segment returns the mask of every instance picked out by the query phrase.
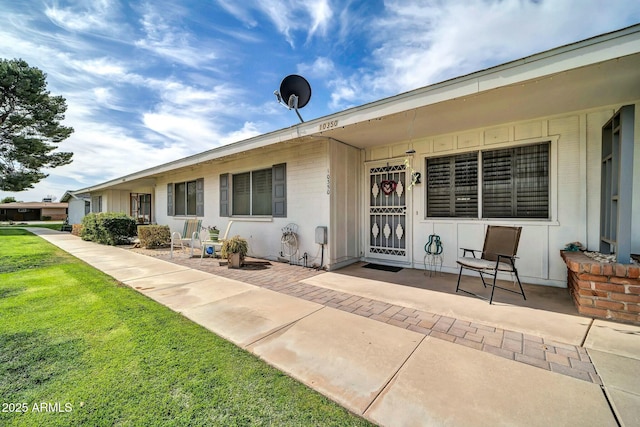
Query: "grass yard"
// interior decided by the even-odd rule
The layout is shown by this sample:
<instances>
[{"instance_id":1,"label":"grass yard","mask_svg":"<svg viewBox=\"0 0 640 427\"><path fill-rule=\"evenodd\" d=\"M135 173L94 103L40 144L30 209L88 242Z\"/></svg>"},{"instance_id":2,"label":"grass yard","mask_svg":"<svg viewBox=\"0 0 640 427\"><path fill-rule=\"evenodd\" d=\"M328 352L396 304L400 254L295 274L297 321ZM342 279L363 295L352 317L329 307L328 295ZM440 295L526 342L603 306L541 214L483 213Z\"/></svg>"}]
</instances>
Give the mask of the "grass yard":
<instances>
[{"instance_id":1,"label":"grass yard","mask_svg":"<svg viewBox=\"0 0 640 427\"><path fill-rule=\"evenodd\" d=\"M0 222L0 228L4 227L17 228L31 227L46 228L58 231L60 231L63 224L59 222L53 223L47 223L41 222L43 223L30 224L26 225L17 223L12 224L8 222Z\"/></svg>"},{"instance_id":2,"label":"grass yard","mask_svg":"<svg viewBox=\"0 0 640 427\"><path fill-rule=\"evenodd\" d=\"M21 229L0 227L0 405L0 426L18 426L248 426L369 425L366 421L266 364L251 354L222 339L198 325L130 289L45 241Z\"/></svg>"}]
</instances>

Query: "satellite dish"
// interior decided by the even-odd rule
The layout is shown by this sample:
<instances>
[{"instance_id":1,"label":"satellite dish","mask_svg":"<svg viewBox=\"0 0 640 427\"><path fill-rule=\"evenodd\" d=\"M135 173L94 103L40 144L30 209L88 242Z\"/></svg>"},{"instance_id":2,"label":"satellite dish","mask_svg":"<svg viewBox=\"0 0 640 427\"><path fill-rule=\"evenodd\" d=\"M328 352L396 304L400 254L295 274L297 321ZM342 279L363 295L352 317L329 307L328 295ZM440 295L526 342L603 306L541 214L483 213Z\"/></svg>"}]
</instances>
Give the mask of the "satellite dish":
<instances>
[{"instance_id":1,"label":"satellite dish","mask_svg":"<svg viewBox=\"0 0 640 427\"><path fill-rule=\"evenodd\" d=\"M279 91L275 91L274 94L277 98L278 102L284 105L289 109L294 109L302 123L304 121L297 110L307 105L311 97L311 88L307 80L301 76L293 74L286 77L282 80Z\"/></svg>"}]
</instances>

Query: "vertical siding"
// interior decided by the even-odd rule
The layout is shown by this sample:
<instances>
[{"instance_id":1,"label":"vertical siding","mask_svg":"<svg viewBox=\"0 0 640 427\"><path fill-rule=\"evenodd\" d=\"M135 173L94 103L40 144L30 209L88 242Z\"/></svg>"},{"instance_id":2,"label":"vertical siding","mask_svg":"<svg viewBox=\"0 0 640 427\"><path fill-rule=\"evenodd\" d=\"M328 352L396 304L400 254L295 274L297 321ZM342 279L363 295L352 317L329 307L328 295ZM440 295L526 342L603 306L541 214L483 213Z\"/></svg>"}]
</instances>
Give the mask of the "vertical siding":
<instances>
[{"instance_id":1,"label":"vertical siding","mask_svg":"<svg viewBox=\"0 0 640 427\"><path fill-rule=\"evenodd\" d=\"M412 191L413 239L413 268L424 268L424 245L429 234L435 233L440 235L445 249L443 271L457 272L456 258L461 255L460 247L482 248L486 224L518 225L523 227L518 254L520 258L519 269L524 282L561 286L566 286L566 266L558 253L567 243L578 240L587 245L590 250L597 250L599 235L601 127L620 106L609 106L596 110L568 113L563 115L464 131L456 134L438 135L423 135L410 143L417 152L413 159L414 168L425 176L425 158L432 156L437 156L551 140L551 218L547 220L515 220L511 221L448 219L426 220L426 187L424 182ZM383 160L392 156L402 144L369 148L365 153L366 160ZM640 182L640 120L636 120L634 182ZM640 252L640 220L632 230L635 253ZM640 185L634 187L634 216L640 217Z\"/></svg>"},{"instance_id":2,"label":"vertical siding","mask_svg":"<svg viewBox=\"0 0 640 427\"><path fill-rule=\"evenodd\" d=\"M362 162L359 150L334 141L330 145L331 166L328 172L327 184L329 187L331 203L331 222L329 230L329 264L344 265L359 259L361 251L360 241L361 193L361 169Z\"/></svg>"}]
</instances>

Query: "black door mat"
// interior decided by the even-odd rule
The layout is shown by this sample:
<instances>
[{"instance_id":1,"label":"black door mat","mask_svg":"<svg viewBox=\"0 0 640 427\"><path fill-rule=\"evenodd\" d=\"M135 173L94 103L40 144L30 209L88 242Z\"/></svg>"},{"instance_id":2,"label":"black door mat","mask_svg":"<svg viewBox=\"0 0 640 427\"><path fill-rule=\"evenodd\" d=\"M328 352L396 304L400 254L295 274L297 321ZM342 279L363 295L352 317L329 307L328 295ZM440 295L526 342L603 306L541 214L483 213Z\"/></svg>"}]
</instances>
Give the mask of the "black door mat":
<instances>
[{"instance_id":1,"label":"black door mat","mask_svg":"<svg viewBox=\"0 0 640 427\"><path fill-rule=\"evenodd\" d=\"M402 270L403 269L402 267L392 266L383 265L379 264L374 264L370 263L363 266L365 268L373 269L383 271L394 272L398 272Z\"/></svg>"}]
</instances>

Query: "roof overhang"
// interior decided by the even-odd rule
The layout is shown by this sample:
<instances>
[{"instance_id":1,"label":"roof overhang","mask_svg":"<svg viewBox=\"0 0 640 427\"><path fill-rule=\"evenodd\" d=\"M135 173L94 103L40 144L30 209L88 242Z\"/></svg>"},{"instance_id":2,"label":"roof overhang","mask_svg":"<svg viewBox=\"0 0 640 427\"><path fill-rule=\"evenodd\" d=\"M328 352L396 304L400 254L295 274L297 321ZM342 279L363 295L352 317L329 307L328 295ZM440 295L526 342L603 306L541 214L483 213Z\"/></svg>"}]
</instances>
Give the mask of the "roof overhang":
<instances>
[{"instance_id":1,"label":"roof overhang","mask_svg":"<svg viewBox=\"0 0 640 427\"><path fill-rule=\"evenodd\" d=\"M156 177L179 169L219 160L260 148L288 142L302 142L328 138L335 139L361 149L419 138L524 120L628 102L640 99L640 24L484 70L295 125L291 127L220 147L73 192L75 194L107 189L130 188L134 180L137 186L154 183Z\"/></svg>"}]
</instances>

